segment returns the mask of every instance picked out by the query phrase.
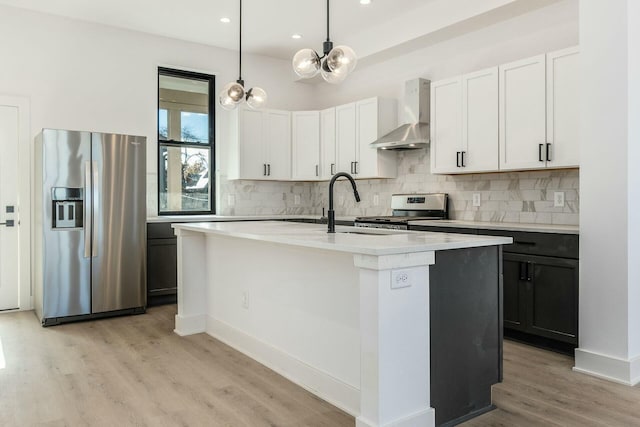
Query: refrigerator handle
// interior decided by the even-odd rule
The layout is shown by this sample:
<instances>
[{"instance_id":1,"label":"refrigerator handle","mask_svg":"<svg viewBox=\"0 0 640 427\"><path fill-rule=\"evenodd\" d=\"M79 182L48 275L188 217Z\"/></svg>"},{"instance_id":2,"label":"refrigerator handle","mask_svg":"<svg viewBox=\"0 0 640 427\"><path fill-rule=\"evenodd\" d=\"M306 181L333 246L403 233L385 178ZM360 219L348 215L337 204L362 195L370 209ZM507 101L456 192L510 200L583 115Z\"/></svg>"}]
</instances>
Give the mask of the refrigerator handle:
<instances>
[{"instance_id":1,"label":"refrigerator handle","mask_svg":"<svg viewBox=\"0 0 640 427\"><path fill-rule=\"evenodd\" d=\"M84 258L88 258L91 257L91 246L92 226L92 222L89 213L90 206L89 205L91 199L89 197L91 190L91 166L90 161L85 161L85 181L83 209L84 238Z\"/></svg>"},{"instance_id":2,"label":"refrigerator handle","mask_svg":"<svg viewBox=\"0 0 640 427\"><path fill-rule=\"evenodd\" d=\"M94 217L99 211L99 202L100 198L99 193L99 186L98 177L99 179L98 170L98 162L93 160L92 165L92 197L93 209ZM93 236L93 224L91 229L92 239L92 250L91 256L96 258L97 254L97 243L98 239L97 236Z\"/></svg>"}]
</instances>

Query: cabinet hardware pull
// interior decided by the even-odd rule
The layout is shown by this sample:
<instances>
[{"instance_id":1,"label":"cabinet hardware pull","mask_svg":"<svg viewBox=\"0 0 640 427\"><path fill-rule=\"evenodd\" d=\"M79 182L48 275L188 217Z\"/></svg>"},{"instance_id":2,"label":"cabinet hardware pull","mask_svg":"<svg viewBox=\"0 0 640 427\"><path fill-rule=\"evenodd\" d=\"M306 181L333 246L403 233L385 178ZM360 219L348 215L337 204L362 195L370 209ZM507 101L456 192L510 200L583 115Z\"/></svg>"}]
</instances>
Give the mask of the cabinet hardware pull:
<instances>
[{"instance_id":1,"label":"cabinet hardware pull","mask_svg":"<svg viewBox=\"0 0 640 427\"><path fill-rule=\"evenodd\" d=\"M546 159L547 161L551 161L551 143L547 143L546 146Z\"/></svg>"},{"instance_id":2,"label":"cabinet hardware pull","mask_svg":"<svg viewBox=\"0 0 640 427\"><path fill-rule=\"evenodd\" d=\"M356 162L351 162L350 172L353 174L354 172L354 163Z\"/></svg>"},{"instance_id":3,"label":"cabinet hardware pull","mask_svg":"<svg viewBox=\"0 0 640 427\"><path fill-rule=\"evenodd\" d=\"M263 164L263 176L266 176L267 174L267 169L266 164Z\"/></svg>"},{"instance_id":4,"label":"cabinet hardware pull","mask_svg":"<svg viewBox=\"0 0 640 427\"><path fill-rule=\"evenodd\" d=\"M458 150L456 153L456 167L460 167L460 153Z\"/></svg>"},{"instance_id":5,"label":"cabinet hardware pull","mask_svg":"<svg viewBox=\"0 0 640 427\"><path fill-rule=\"evenodd\" d=\"M466 167L465 162L465 153L466 153L465 151L461 151L461 167Z\"/></svg>"},{"instance_id":6,"label":"cabinet hardware pull","mask_svg":"<svg viewBox=\"0 0 640 427\"><path fill-rule=\"evenodd\" d=\"M315 167L315 173L316 177L319 176L319 167L317 164Z\"/></svg>"},{"instance_id":7,"label":"cabinet hardware pull","mask_svg":"<svg viewBox=\"0 0 640 427\"><path fill-rule=\"evenodd\" d=\"M356 161L355 163L354 161L354 174L358 174L358 163L360 163Z\"/></svg>"},{"instance_id":8,"label":"cabinet hardware pull","mask_svg":"<svg viewBox=\"0 0 640 427\"><path fill-rule=\"evenodd\" d=\"M335 163L332 163L330 169L331 176L332 175L336 174L335 173Z\"/></svg>"},{"instance_id":9,"label":"cabinet hardware pull","mask_svg":"<svg viewBox=\"0 0 640 427\"><path fill-rule=\"evenodd\" d=\"M535 246L536 244L535 242L519 241L514 241L514 244L517 244L531 246Z\"/></svg>"},{"instance_id":10,"label":"cabinet hardware pull","mask_svg":"<svg viewBox=\"0 0 640 427\"><path fill-rule=\"evenodd\" d=\"M526 280L527 280L527 267L525 262L520 262L519 265L519 280L523 281Z\"/></svg>"},{"instance_id":11,"label":"cabinet hardware pull","mask_svg":"<svg viewBox=\"0 0 640 427\"><path fill-rule=\"evenodd\" d=\"M527 281L531 282L530 281L532 280L531 273L531 269L532 263L530 262L528 262L526 263L527 267Z\"/></svg>"},{"instance_id":12,"label":"cabinet hardware pull","mask_svg":"<svg viewBox=\"0 0 640 427\"><path fill-rule=\"evenodd\" d=\"M539 144L539 160L540 162L544 162L543 155L543 148L544 144Z\"/></svg>"},{"instance_id":13,"label":"cabinet hardware pull","mask_svg":"<svg viewBox=\"0 0 640 427\"><path fill-rule=\"evenodd\" d=\"M267 176L271 176L271 165L269 164L267 164Z\"/></svg>"}]
</instances>

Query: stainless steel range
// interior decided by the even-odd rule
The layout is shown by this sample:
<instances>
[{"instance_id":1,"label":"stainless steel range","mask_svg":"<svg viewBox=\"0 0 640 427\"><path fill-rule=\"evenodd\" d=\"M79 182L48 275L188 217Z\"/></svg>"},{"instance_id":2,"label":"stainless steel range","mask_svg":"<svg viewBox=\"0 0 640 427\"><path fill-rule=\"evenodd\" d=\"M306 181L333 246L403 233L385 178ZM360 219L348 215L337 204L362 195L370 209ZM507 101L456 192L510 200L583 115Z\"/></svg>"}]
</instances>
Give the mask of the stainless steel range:
<instances>
[{"instance_id":1,"label":"stainless steel range","mask_svg":"<svg viewBox=\"0 0 640 427\"><path fill-rule=\"evenodd\" d=\"M356 218L354 226L361 227L382 228L404 230L408 229L408 222L420 220L435 220L448 219L448 195L445 193L428 193L424 194L393 194L391 202L392 216L360 217Z\"/></svg>"}]
</instances>

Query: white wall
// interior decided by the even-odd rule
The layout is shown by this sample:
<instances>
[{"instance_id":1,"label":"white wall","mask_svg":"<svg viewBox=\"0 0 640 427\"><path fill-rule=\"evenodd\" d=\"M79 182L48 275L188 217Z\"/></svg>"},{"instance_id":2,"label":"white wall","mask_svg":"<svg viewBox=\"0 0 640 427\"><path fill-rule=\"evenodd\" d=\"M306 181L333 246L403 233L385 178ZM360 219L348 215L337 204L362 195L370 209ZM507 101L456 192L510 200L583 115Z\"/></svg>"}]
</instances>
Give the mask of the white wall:
<instances>
[{"instance_id":1,"label":"white wall","mask_svg":"<svg viewBox=\"0 0 640 427\"><path fill-rule=\"evenodd\" d=\"M581 113L581 203L580 342L576 354L576 369L631 384L640 382L640 315L638 311L640 300L638 233L640 226L638 191L640 176L637 166L640 125L640 93L637 82L640 47L639 33L636 27L640 17L640 9L636 0L619 0L612 2L597 2L582 0L580 4L580 33L582 69L583 105Z\"/></svg>"},{"instance_id":2,"label":"white wall","mask_svg":"<svg viewBox=\"0 0 640 427\"><path fill-rule=\"evenodd\" d=\"M237 52L100 25L92 24L0 5L0 59L0 93L30 97L31 103L31 121L32 137L44 127L112 132L147 136L148 143L148 162L149 210L152 215L156 208L156 147L157 67L161 65L194 70L216 75L218 88L230 81L237 79ZM261 86L268 92L270 108L307 109L312 107L312 87L291 82L290 62L248 55L243 58L244 71L243 76L248 86ZM226 122L224 114L218 114L217 133L224 133ZM218 141L218 159L225 157L225 141Z\"/></svg>"}]
</instances>

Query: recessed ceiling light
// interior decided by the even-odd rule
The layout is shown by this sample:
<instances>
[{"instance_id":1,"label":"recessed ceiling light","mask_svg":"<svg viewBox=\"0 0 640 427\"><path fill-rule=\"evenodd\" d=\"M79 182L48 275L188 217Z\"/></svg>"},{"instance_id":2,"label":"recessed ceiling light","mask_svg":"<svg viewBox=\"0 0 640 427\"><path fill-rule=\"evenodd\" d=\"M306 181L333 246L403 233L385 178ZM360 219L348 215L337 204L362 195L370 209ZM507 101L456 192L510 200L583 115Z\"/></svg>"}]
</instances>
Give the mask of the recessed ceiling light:
<instances>
[{"instance_id":1,"label":"recessed ceiling light","mask_svg":"<svg viewBox=\"0 0 640 427\"><path fill-rule=\"evenodd\" d=\"M367 5L371 4L371 0L359 0L361 5Z\"/></svg>"},{"instance_id":2,"label":"recessed ceiling light","mask_svg":"<svg viewBox=\"0 0 640 427\"><path fill-rule=\"evenodd\" d=\"M293 34L291 37L294 39L301 39L302 37L302 35L300 34Z\"/></svg>"},{"instance_id":3,"label":"recessed ceiling light","mask_svg":"<svg viewBox=\"0 0 640 427\"><path fill-rule=\"evenodd\" d=\"M231 19L230 21L230 18L226 17L224 17L220 19L220 22L225 23L230 23Z\"/></svg>"}]
</instances>

